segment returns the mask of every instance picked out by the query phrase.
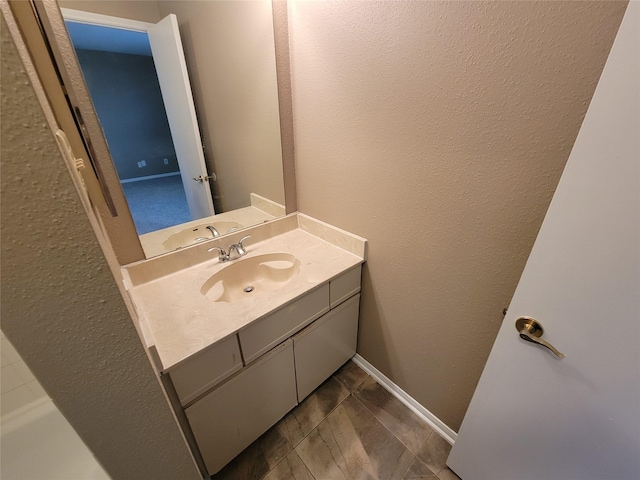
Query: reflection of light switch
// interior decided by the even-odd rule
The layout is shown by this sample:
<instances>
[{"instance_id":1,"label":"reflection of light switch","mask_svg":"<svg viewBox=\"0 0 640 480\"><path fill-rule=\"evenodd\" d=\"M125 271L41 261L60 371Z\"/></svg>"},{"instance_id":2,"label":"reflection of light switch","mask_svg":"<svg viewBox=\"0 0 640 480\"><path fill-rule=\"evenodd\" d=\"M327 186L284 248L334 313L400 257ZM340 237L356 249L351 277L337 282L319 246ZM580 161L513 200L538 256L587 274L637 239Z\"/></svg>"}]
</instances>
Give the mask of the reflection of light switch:
<instances>
[{"instance_id":1,"label":"reflection of light switch","mask_svg":"<svg viewBox=\"0 0 640 480\"><path fill-rule=\"evenodd\" d=\"M167 158L163 158L165 159L163 160L165 165L168 165L169 162Z\"/></svg>"}]
</instances>

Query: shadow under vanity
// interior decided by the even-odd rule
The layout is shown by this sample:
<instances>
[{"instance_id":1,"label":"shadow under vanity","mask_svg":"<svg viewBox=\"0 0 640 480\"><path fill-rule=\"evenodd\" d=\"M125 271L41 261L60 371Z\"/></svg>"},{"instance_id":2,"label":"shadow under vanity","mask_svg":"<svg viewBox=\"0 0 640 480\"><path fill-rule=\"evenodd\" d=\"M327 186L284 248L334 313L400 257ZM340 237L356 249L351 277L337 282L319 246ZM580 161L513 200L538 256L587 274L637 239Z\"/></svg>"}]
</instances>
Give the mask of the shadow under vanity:
<instances>
[{"instance_id":1,"label":"shadow under vanity","mask_svg":"<svg viewBox=\"0 0 640 480\"><path fill-rule=\"evenodd\" d=\"M126 287L137 312L144 340L151 353L187 437L205 475L213 475L277 422L356 353L361 275L361 265L366 259L366 240L298 213L172 253L122 267ZM213 247L226 248L248 234L252 236L243 242L248 254L236 260L221 263L216 252L206 252Z\"/></svg>"}]
</instances>

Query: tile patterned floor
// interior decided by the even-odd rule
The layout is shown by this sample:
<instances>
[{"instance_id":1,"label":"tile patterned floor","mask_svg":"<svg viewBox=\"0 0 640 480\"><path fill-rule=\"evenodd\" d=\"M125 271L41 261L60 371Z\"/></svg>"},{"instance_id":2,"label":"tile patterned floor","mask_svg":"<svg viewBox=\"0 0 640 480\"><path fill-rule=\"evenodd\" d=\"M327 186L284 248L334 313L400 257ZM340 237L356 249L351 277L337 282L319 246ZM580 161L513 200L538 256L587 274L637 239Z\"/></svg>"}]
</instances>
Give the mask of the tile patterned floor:
<instances>
[{"instance_id":1,"label":"tile patterned floor","mask_svg":"<svg viewBox=\"0 0 640 480\"><path fill-rule=\"evenodd\" d=\"M459 478L444 465L451 446L432 429L353 362L349 361L337 372L278 423L244 451L211 480L362 480L366 479L391 480L455 480Z\"/></svg>"}]
</instances>

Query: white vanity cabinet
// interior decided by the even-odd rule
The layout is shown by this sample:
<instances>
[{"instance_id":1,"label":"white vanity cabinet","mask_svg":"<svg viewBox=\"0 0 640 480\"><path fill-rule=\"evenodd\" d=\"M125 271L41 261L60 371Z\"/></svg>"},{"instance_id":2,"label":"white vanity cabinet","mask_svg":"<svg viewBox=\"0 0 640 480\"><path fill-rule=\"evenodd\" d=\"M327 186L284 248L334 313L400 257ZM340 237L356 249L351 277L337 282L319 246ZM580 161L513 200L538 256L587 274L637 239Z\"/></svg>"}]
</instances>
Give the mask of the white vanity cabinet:
<instances>
[{"instance_id":1,"label":"white vanity cabinet","mask_svg":"<svg viewBox=\"0 0 640 480\"><path fill-rule=\"evenodd\" d=\"M359 264L335 278L309 291L303 295L181 363L169 372L209 474L214 474L271 427L329 377L355 353L357 340L361 265Z\"/></svg>"},{"instance_id":2,"label":"white vanity cabinet","mask_svg":"<svg viewBox=\"0 0 640 480\"><path fill-rule=\"evenodd\" d=\"M367 243L365 239L296 212L284 217L231 234L226 239L213 239L207 244L198 244L123 267L124 282L138 315L143 339L159 372L185 437L204 476L215 474L326 380L356 352L362 265L367 259ZM252 238L246 256L222 263L207 251L214 246L226 249L248 233ZM214 297L207 294L213 285L222 291L242 291L248 295ZM266 258L289 259L281 262Z\"/></svg>"},{"instance_id":3,"label":"white vanity cabinet","mask_svg":"<svg viewBox=\"0 0 640 480\"><path fill-rule=\"evenodd\" d=\"M297 405L293 349L292 339L286 342L267 353L255 362L186 409L185 412L208 471L211 475L218 471L285 415L290 410Z\"/></svg>"}]
</instances>

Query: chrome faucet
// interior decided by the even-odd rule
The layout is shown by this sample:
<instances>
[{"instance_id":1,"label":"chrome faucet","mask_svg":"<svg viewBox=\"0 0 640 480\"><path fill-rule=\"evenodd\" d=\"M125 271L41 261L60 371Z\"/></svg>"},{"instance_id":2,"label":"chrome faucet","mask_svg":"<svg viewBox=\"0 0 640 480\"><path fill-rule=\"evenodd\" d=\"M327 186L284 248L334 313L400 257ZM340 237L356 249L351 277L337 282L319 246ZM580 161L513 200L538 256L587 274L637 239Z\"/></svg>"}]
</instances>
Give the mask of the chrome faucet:
<instances>
[{"instance_id":1,"label":"chrome faucet","mask_svg":"<svg viewBox=\"0 0 640 480\"><path fill-rule=\"evenodd\" d=\"M206 229L210 231L212 234L214 238L215 238L221 235L220 234L215 227L214 227L210 225L205 227L207 228Z\"/></svg>"},{"instance_id":2,"label":"chrome faucet","mask_svg":"<svg viewBox=\"0 0 640 480\"><path fill-rule=\"evenodd\" d=\"M209 252L216 250L218 251L218 258L219 262L226 262L232 260L231 255L234 250L236 251L237 255L236 259L246 255L247 252L243 244L246 239L250 238L251 235L246 235L239 240L238 243L232 244L228 248L228 253L222 248L216 246L212 247L207 250Z\"/></svg>"}]
</instances>

